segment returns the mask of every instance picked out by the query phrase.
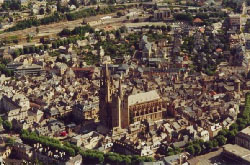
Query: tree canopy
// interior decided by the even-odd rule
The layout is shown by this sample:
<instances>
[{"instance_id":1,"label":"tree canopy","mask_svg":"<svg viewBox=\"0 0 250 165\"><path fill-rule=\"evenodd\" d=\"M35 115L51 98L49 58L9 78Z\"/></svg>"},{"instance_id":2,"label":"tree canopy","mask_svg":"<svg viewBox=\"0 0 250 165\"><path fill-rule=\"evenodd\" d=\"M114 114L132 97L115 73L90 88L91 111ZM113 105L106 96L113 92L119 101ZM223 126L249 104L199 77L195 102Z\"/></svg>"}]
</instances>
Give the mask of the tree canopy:
<instances>
[{"instance_id":1,"label":"tree canopy","mask_svg":"<svg viewBox=\"0 0 250 165\"><path fill-rule=\"evenodd\" d=\"M10 131L12 128L12 123L7 120L3 121L3 127L6 131Z\"/></svg>"}]
</instances>

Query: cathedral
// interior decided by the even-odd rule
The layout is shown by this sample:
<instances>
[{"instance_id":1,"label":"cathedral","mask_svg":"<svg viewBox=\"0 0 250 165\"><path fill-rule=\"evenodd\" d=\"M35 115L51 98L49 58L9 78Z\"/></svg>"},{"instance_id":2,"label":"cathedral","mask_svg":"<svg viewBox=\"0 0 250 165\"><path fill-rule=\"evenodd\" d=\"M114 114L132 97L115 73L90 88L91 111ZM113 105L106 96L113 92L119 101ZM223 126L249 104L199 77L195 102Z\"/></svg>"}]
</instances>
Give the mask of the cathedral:
<instances>
[{"instance_id":1,"label":"cathedral","mask_svg":"<svg viewBox=\"0 0 250 165\"><path fill-rule=\"evenodd\" d=\"M164 103L162 99L155 89L153 90L144 92L134 93L129 89L127 85L122 83L124 79L122 76L112 75L107 65L104 68L103 66L101 71L100 88L100 97L99 95L100 103L99 102L100 110L100 120L103 125L110 129L116 128L120 128L125 129L129 127L129 125L139 121L148 120L154 121L159 120L164 118L166 112L166 108L164 107Z\"/></svg>"}]
</instances>

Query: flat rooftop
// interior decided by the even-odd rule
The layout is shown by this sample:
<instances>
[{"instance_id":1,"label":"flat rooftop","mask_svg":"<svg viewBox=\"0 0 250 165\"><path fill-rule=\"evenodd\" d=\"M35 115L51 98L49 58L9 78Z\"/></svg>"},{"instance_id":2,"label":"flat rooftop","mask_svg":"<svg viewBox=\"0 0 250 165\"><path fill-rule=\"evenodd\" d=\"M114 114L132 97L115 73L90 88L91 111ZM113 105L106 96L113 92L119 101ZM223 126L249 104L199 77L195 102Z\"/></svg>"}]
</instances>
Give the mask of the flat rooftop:
<instances>
[{"instance_id":1,"label":"flat rooftop","mask_svg":"<svg viewBox=\"0 0 250 165\"><path fill-rule=\"evenodd\" d=\"M229 14L229 17L240 17L242 15L238 14Z\"/></svg>"},{"instance_id":2,"label":"flat rooftop","mask_svg":"<svg viewBox=\"0 0 250 165\"><path fill-rule=\"evenodd\" d=\"M250 34L249 33L245 33L244 35L246 40L249 40L250 38Z\"/></svg>"},{"instance_id":3,"label":"flat rooftop","mask_svg":"<svg viewBox=\"0 0 250 165\"><path fill-rule=\"evenodd\" d=\"M240 132L242 133L250 136L250 126L247 127L241 131Z\"/></svg>"},{"instance_id":4,"label":"flat rooftop","mask_svg":"<svg viewBox=\"0 0 250 165\"><path fill-rule=\"evenodd\" d=\"M160 97L156 90L154 90L147 92L139 93L132 95L131 94L128 98L128 105L130 106L136 104L138 104L151 101L155 100L160 99Z\"/></svg>"},{"instance_id":5,"label":"flat rooftop","mask_svg":"<svg viewBox=\"0 0 250 165\"><path fill-rule=\"evenodd\" d=\"M30 64L32 65L23 65L16 68L17 70L28 69L39 69L43 68L39 65L35 64Z\"/></svg>"},{"instance_id":6,"label":"flat rooftop","mask_svg":"<svg viewBox=\"0 0 250 165\"><path fill-rule=\"evenodd\" d=\"M235 145L231 144L228 144L223 146L223 151L226 152L227 152L248 162L250 162L250 150L244 148L240 146L233 144Z\"/></svg>"}]
</instances>

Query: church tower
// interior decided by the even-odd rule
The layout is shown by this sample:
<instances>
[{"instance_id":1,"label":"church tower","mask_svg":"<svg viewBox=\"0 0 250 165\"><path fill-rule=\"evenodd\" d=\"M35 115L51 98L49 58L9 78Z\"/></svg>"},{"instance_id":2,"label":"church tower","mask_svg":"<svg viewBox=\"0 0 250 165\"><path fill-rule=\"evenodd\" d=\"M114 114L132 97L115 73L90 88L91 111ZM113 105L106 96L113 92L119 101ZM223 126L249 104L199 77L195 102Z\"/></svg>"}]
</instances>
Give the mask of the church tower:
<instances>
[{"instance_id":1,"label":"church tower","mask_svg":"<svg viewBox=\"0 0 250 165\"><path fill-rule=\"evenodd\" d=\"M121 78L119 78L119 86L117 90L116 88L116 92L117 93L113 94L112 99L112 110L111 114L112 118L112 128L121 128L121 113L122 105L123 95L121 83Z\"/></svg>"},{"instance_id":2,"label":"church tower","mask_svg":"<svg viewBox=\"0 0 250 165\"><path fill-rule=\"evenodd\" d=\"M112 76L111 75L106 63L105 69L104 66L101 71L100 85L99 100L99 114L100 122L105 126L110 129L117 128L126 128L128 125L129 120L128 117L128 109L127 105L124 101L124 92L122 86L122 77L119 78L119 80L115 79L114 80Z\"/></svg>"},{"instance_id":3,"label":"church tower","mask_svg":"<svg viewBox=\"0 0 250 165\"><path fill-rule=\"evenodd\" d=\"M107 127L111 127L111 120L112 122L111 115L111 95L112 95L111 91L111 79L107 64L106 63L105 68L102 68L101 73L100 84L99 101L99 108L100 112L99 119L100 117L100 122Z\"/></svg>"}]
</instances>

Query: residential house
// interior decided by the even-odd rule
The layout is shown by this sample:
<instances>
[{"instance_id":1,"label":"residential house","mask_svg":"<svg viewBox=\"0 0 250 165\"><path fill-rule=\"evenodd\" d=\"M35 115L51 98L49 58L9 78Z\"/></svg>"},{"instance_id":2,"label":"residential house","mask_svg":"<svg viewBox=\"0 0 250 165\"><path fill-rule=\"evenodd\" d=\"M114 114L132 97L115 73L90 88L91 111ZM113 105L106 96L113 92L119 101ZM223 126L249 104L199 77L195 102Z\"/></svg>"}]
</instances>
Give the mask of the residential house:
<instances>
[{"instance_id":1,"label":"residential house","mask_svg":"<svg viewBox=\"0 0 250 165\"><path fill-rule=\"evenodd\" d=\"M97 115L99 111L99 103L97 102L93 103L85 104L82 105L78 103L79 104L74 105L72 109L73 109L72 113L76 121L82 121L80 122L89 121L94 121L98 119L98 115Z\"/></svg>"}]
</instances>

